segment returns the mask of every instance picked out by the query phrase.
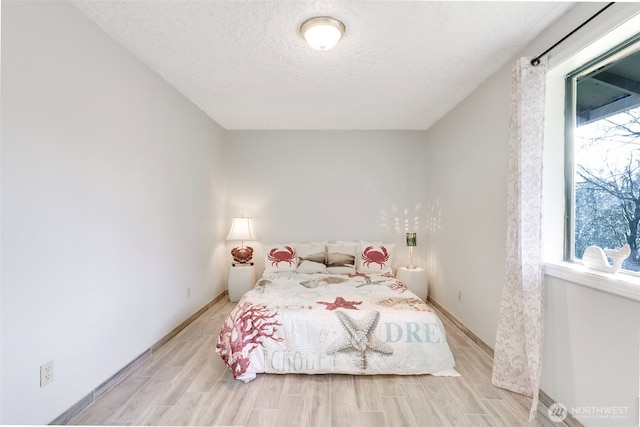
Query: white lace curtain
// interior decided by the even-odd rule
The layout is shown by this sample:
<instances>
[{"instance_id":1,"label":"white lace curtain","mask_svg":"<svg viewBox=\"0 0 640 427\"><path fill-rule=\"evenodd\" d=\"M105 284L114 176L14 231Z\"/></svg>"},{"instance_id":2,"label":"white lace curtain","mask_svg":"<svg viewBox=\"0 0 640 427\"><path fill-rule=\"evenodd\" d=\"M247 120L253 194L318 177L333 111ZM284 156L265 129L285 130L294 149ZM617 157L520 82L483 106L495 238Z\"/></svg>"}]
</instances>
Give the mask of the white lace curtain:
<instances>
[{"instance_id":1,"label":"white lace curtain","mask_svg":"<svg viewBox=\"0 0 640 427\"><path fill-rule=\"evenodd\" d=\"M544 127L544 100L546 61L542 60L538 66L532 66L529 58L522 58L513 66L510 133L508 160L507 233L506 279L502 295L493 365L492 384L533 398L529 421L534 420L537 409L543 346L543 303L544 277L541 258L542 208L542 154Z\"/></svg>"}]
</instances>

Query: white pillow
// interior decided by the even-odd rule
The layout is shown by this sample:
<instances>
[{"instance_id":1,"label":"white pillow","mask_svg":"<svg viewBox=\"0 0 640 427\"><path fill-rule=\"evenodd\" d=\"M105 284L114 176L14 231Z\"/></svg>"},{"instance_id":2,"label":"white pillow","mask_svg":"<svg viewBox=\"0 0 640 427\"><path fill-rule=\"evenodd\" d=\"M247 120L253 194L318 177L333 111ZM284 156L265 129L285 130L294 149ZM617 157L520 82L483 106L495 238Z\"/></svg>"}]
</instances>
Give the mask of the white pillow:
<instances>
[{"instance_id":1,"label":"white pillow","mask_svg":"<svg viewBox=\"0 0 640 427\"><path fill-rule=\"evenodd\" d=\"M392 273L392 269L393 251L396 244L384 244L381 242L371 242L361 241L359 247L357 254L357 263L356 268L358 273Z\"/></svg>"},{"instance_id":2,"label":"white pillow","mask_svg":"<svg viewBox=\"0 0 640 427\"><path fill-rule=\"evenodd\" d=\"M345 242L344 244L336 243L327 245L326 264L328 273L337 274L355 274L356 270L356 253L358 248L358 244L353 242L351 243Z\"/></svg>"},{"instance_id":3,"label":"white pillow","mask_svg":"<svg viewBox=\"0 0 640 427\"><path fill-rule=\"evenodd\" d=\"M349 241L337 240L333 243L340 245L355 245L357 248L360 244L360 242L358 241Z\"/></svg>"},{"instance_id":4,"label":"white pillow","mask_svg":"<svg viewBox=\"0 0 640 427\"><path fill-rule=\"evenodd\" d=\"M327 273L327 269L325 264L326 248L326 242L312 242L310 243L300 244L296 245L295 249L297 254L297 266L296 271L303 273Z\"/></svg>"},{"instance_id":5,"label":"white pillow","mask_svg":"<svg viewBox=\"0 0 640 427\"><path fill-rule=\"evenodd\" d=\"M297 266L297 257L294 243L290 243L288 244L275 244L266 246L264 254L265 268L265 273L284 271L295 271Z\"/></svg>"}]
</instances>

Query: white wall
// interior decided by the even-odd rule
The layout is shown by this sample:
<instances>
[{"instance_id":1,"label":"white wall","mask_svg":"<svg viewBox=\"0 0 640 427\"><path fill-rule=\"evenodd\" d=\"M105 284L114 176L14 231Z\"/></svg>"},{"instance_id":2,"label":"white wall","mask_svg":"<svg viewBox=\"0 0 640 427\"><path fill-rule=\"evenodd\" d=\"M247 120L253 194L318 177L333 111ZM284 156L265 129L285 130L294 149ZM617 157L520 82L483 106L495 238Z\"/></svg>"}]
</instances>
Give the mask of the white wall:
<instances>
[{"instance_id":1,"label":"white wall","mask_svg":"<svg viewBox=\"0 0 640 427\"><path fill-rule=\"evenodd\" d=\"M275 243L295 241L349 240L368 239L398 244L396 251L398 262L406 261L408 254L404 241L406 229L416 229L418 246L414 256L417 264L425 261L427 226L430 216L426 186L427 172L424 132L409 131L229 131L228 159L228 217L243 215L254 217L255 230L260 243Z\"/></svg>"},{"instance_id":2,"label":"white wall","mask_svg":"<svg viewBox=\"0 0 640 427\"><path fill-rule=\"evenodd\" d=\"M253 216L260 243L297 240L376 239L398 243L399 264L407 258L402 236L407 228L418 230L417 263L430 269L430 294L483 340L493 346L504 275L506 178L510 66L502 68L428 132L330 131L224 131L66 3L2 2L2 301L1 424L49 422L224 289L230 243L222 242L233 215ZM630 404L638 393L638 303L555 279L549 279L543 391L566 405ZM581 4L535 41L523 54L538 54L599 8L601 4ZM53 384L41 389L38 384L38 367L53 357L57 376ZM191 286L191 299L186 298L186 286Z\"/></svg>"},{"instance_id":3,"label":"white wall","mask_svg":"<svg viewBox=\"0 0 640 427\"><path fill-rule=\"evenodd\" d=\"M542 389L559 402L565 405L569 411L577 411L574 416L586 426L637 426L640 367L640 302L552 277L547 275L545 313L545 348L543 367ZM612 419L605 416L587 413L592 408L602 409L619 408L620 418Z\"/></svg>"},{"instance_id":4,"label":"white wall","mask_svg":"<svg viewBox=\"0 0 640 427\"><path fill-rule=\"evenodd\" d=\"M116 43L67 2L2 2L2 379L2 424L47 424L224 290L225 179L224 172L224 130ZM56 380L45 388L39 387L39 366L53 358ZM192 289L188 300L186 286Z\"/></svg>"},{"instance_id":5,"label":"white wall","mask_svg":"<svg viewBox=\"0 0 640 427\"><path fill-rule=\"evenodd\" d=\"M499 305L503 285L506 233L506 177L511 68L511 63L498 71L453 110L426 132L430 203L436 203L440 218L429 247L430 295L485 342L494 347ZM546 336L545 340L542 388L551 398L567 407L612 406L629 407L629 416L621 419L581 418L581 422L588 426L637 425L638 367L640 359L640 303L547 276L545 314ZM569 32L604 5L595 3L581 3L546 30L518 56L536 56ZM594 34L612 26L609 18L605 24L594 22L587 33L582 32L552 53L554 57L564 54ZM550 186L563 187L561 179L557 182L549 181ZM462 290L461 302L457 297L457 290ZM615 8L637 6L616 4ZM622 16L631 16L627 11Z\"/></svg>"},{"instance_id":6,"label":"white wall","mask_svg":"<svg viewBox=\"0 0 640 427\"><path fill-rule=\"evenodd\" d=\"M510 76L502 69L461 104L427 131L430 200L437 205L438 217L430 244L428 264L430 276L430 291L432 298L440 304L486 343L494 346L500 298L504 281L504 270L506 230L506 180L509 92L511 86L499 84ZM458 300L459 290L462 294Z\"/></svg>"}]
</instances>

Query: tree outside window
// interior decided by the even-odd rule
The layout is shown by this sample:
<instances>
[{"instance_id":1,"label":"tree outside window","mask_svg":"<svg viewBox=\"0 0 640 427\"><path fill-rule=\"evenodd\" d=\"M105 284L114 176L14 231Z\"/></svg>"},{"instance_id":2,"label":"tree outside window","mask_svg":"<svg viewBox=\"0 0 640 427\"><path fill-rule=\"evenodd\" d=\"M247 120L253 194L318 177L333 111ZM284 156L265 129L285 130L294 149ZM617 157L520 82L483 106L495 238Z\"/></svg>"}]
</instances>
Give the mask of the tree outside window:
<instances>
[{"instance_id":1,"label":"tree outside window","mask_svg":"<svg viewBox=\"0 0 640 427\"><path fill-rule=\"evenodd\" d=\"M591 65L581 76L574 74L569 83L574 85L575 95L574 113L573 150L569 157L573 159L573 182L572 189L573 217L569 225L572 229L573 259L580 259L586 248L591 245L614 249L629 243L632 253L623 265L623 269L640 272L640 52L640 42L635 41L635 52L622 57L613 61L609 58Z\"/></svg>"}]
</instances>

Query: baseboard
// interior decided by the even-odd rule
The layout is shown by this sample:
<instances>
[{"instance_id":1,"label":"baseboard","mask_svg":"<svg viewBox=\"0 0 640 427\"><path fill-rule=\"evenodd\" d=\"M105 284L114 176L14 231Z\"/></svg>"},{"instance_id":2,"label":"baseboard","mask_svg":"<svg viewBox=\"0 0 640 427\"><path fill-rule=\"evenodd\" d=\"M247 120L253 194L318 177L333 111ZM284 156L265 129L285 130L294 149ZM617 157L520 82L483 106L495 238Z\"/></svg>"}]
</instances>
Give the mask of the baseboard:
<instances>
[{"instance_id":1,"label":"baseboard","mask_svg":"<svg viewBox=\"0 0 640 427\"><path fill-rule=\"evenodd\" d=\"M494 353L493 348L488 345L478 337L470 330L436 301L429 296L428 295L427 301L440 312L459 329L476 344L488 355L493 359Z\"/></svg>"},{"instance_id":2,"label":"baseboard","mask_svg":"<svg viewBox=\"0 0 640 427\"><path fill-rule=\"evenodd\" d=\"M50 423L50 425L65 425L78 415L85 409L137 368L141 365L164 345L215 304L227 295L227 291L225 290L163 337L112 376L97 387L81 399Z\"/></svg>"},{"instance_id":3,"label":"baseboard","mask_svg":"<svg viewBox=\"0 0 640 427\"><path fill-rule=\"evenodd\" d=\"M547 409L554 404L558 403L549 396L541 390L539 392L539 402ZM568 411L564 420L563 421L566 426L571 427L584 427L584 425L571 415L572 414Z\"/></svg>"},{"instance_id":4,"label":"baseboard","mask_svg":"<svg viewBox=\"0 0 640 427\"><path fill-rule=\"evenodd\" d=\"M448 320L454 324L459 329L476 344L488 355L493 359L494 354L494 350L484 342L465 326L456 318L436 301L429 296L428 295L427 301ZM554 425L570 427L585 427L569 413L568 413L563 422L554 422ZM557 403L543 391L539 389L539 402L545 410L549 408L553 404Z\"/></svg>"}]
</instances>

